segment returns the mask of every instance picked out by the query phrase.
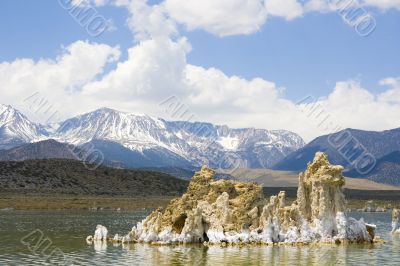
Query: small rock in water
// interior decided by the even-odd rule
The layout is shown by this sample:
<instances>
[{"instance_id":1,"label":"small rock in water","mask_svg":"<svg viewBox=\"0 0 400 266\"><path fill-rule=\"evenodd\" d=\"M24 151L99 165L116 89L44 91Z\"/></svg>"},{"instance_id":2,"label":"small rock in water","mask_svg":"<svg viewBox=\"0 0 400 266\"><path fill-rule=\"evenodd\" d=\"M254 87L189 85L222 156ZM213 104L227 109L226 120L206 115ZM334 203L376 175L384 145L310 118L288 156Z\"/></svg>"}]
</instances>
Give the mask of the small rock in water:
<instances>
[{"instance_id":1,"label":"small rock in water","mask_svg":"<svg viewBox=\"0 0 400 266\"><path fill-rule=\"evenodd\" d=\"M93 239L94 240L103 240L103 241L107 240L108 231L106 227L101 225L97 225Z\"/></svg>"},{"instance_id":2,"label":"small rock in water","mask_svg":"<svg viewBox=\"0 0 400 266\"><path fill-rule=\"evenodd\" d=\"M400 228L398 228L398 222L400 214L400 210L398 209L393 209L392 212L392 234L396 235L400 235Z\"/></svg>"},{"instance_id":3,"label":"small rock in water","mask_svg":"<svg viewBox=\"0 0 400 266\"><path fill-rule=\"evenodd\" d=\"M9 212L7 211L12 211L15 209L13 208L2 208L4 209L0 209L0 211Z\"/></svg>"},{"instance_id":4,"label":"small rock in water","mask_svg":"<svg viewBox=\"0 0 400 266\"><path fill-rule=\"evenodd\" d=\"M385 208L381 207L377 207L375 211L378 212L386 212Z\"/></svg>"}]
</instances>

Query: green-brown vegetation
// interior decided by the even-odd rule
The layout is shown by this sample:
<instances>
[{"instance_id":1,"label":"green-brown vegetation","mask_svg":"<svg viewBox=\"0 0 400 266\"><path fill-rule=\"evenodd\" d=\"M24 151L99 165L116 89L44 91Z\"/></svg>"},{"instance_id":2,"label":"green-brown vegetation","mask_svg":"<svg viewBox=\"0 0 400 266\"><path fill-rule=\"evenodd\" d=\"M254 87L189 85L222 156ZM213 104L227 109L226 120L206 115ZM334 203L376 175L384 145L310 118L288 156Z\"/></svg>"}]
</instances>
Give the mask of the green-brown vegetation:
<instances>
[{"instance_id":1,"label":"green-brown vegetation","mask_svg":"<svg viewBox=\"0 0 400 266\"><path fill-rule=\"evenodd\" d=\"M77 195L139 197L157 197L174 196L182 194L186 189L188 182L171 176L167 174L152 171L136 170L118 169L102 166L94 170L89 170L83 163L79 161L60 159L52 159L50 160L31 160L19 162L0 162L0 191L16 194L32 193L39 194L60 194Z\"/></svg>"},{"instance_id":2,"label":"green-brown vegetation","mask_svg":"<svg viewBox=\"0 0 400 266\"><path fill-rule=\"evenodd\" d=\"M49 160L36 160L17 162L0 162L0 208L29 209L127 209L155 208L166 206L170 200L183 194L187 190L188 181L178 179L170 175L153 171L118 169L103 166L91 171L86 168L82 162L62 159L53 159ZM276 194L285 189L289 201L296 198L297 188L297 177L294 173L265 170L245 170L241 169L239 173L233 173L232 176L242 181L257 182L264 185L264 192L267 197ZM376 206L386 207L395 206L400 207L400 192L396 190L382 190L387 187L377 186L369 183L358 190L345 188L345 192L349 208L364 208L371 199ZM354 182L351 187L355 186Z\"/></svg>"},{"instance_id":3,"label":"green-brown vegetation","mask_svg":"<svg viewBox=\"0 0 400 266\"><path fill-rule=\"evenodd\" d=\"M296 187L298 183L298 173L294 172L286 171L282 171L266 169L250 169L247 168L243 169L237 169L234 171L229 171L229 172L220 170L220 174L227 173L234 179L239 181L250 182L256 182L266 187ZM351 178L345 177L346 183L344 187L348 189L363 190L363 191L368 190L376 191L381 190L398 190L400 194L400 187L398 186L389 185L377 183L370 180L358 178Z\"/></svg>"},{"instance_id":4,"label":"green-brown vegetation","mask_svg":"<svg viewBox=\"0 0 400 266\"><path fill-rule=\"evenodd\" d=\"M168 196L161 196L157 197L153 196L147 197L127 197L117 196L113 197L109 196L94 196L59 194L18 194L6 192L0 192L0 209L11 208L17 210L64 210L68 209L81 210L87 209L94 210L134 210L146 208L153 209L166 206L172 198Z\"/></svg>"}]
</instances>

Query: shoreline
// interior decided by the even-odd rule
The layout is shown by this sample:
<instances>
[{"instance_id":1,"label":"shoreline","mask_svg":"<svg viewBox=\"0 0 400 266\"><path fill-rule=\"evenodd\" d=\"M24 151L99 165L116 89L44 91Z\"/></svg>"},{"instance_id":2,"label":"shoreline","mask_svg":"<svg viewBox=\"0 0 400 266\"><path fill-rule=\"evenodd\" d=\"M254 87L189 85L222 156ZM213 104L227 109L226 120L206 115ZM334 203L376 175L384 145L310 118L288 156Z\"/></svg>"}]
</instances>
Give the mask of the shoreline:
<instances>
[{"instance_id":1,"label":"shoreline","mask_svg":"<svg viewBox=\"0 0 400 266\"><path fill-rule=\"evenodd\" d=\"M78 195L64 194L42 193L26 193L26 194L7 192L0 192L0 210L5 210L9 209L16 210L79 210L102 211L112 210L117 211L148 209L156 209L160 207L166 207L171 200L180 196L148 196L150 197L137 196L91 195ZM359 211L371 205L373 207L382 207L387 211L392 208L400 208L400 200L395 199L390 196L386 199L379 197L375 198L372 196L367 199L357 199L351 198L347 200L347 209L350 211ZM286 202L291 203L296 198L289 197ZM383 212L381 211L369 211L372 212Z\"/></svg>"},{"instance_id":2,"label":"shoreline","mask_svg":"<svg viewBox=\"0 0 400 266\"><path fill-rule=\"evenodd\" d=\"M116 211L136 210L145 209L155 209L161 207L165 207L173 197L168 196L162 197L158 196L144 197L110 196L75 195L61 194L29 194L21 195L0 193L0 210L5 210L9 209L16 210L78 210L103 211L111 210Z\"/></svg>"}]
</instances>

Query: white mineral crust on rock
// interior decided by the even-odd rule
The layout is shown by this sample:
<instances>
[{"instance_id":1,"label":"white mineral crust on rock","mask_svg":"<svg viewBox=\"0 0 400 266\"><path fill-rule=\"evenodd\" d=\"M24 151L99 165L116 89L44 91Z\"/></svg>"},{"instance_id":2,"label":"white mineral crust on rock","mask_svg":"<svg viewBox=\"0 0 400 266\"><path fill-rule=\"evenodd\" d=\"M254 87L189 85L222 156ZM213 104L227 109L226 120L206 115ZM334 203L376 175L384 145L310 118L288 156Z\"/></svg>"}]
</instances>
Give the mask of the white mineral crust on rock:
<instances>
[{"instance_id":1,"label":"white mineral crust on rock","mask_svg":"<svg viewBox=\"0 0 400 266\"><path fill-rule=\"evenodd\" d=\"M107 239L108 231L106 227L101 225L97 225L93 239L93 240L97 241L95 240L101 240L106 241Z\"/></svg>"},{"instance_id":2,"label":"white mineral crust on rock","mask_svg":"<svg viewBox=\"0 0 400 266\"><path fill-rule=\"evenodd\" d=\"M400 228L398 228L398 222L400 214L400 210L396 209L393 209L392 212L392 234L396 235L400 235Z\"/></svg>"},{"instance_id":3,"label":"white mineral crust on rock","mask_svg":"<svg viewBox=\"0 0 400 266\"><path fill-rule=\"evenodd\" d=\"M277 243L294 243L301 244L315 242L333 243L348 242L373 242L375 226L366 224L362 219L358 220L346 216L345 200L343 192L343 187L345 180L342 174L343 167L331 165L324 153L317 153L313 161L309 163L305 172L300 174L297 198L291 205L287 206L285 200L285 192L281 192L276 196L271 196L268 200L264 198L262 187L255 183L244 183L231 180L213 180L214 171L208 167L204 167L194 175L185 194L180 198L172 200L165 210L158 209L132 229L130 233L123 238L117 235L113 241L132 242L142 242L156 244L191 243L206 242L210 244L221 243L225 244L258 243L270 244ZM104 230L98 226L94 238L104 238Z\"/></svg>"}]
</instances>

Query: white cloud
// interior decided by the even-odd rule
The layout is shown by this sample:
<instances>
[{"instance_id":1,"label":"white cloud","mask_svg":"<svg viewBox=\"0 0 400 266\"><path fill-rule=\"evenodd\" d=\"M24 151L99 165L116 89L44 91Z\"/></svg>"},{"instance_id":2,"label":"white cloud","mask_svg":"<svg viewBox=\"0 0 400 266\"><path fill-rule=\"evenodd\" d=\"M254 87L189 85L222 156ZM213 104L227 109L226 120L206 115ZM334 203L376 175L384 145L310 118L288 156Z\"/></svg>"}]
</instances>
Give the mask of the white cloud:
<instances>
[{"instance_id":1,"label":"white cloud","mask_svg":"<svg viewBox=\"0 0 400 266\"><path fill-rule=\"evenodd\" d=\"M379 85L384 86L389 86L395 88L400 88L400 77L387 77L389 78L382 79L379 83Z\"/></svg>"},{"instance_id":2,"label":"white cloud","mask_svg":"<svg viewBox=\"0 0 400 266\"><path fill-rule=\"evenodd\" d=\"M379 100L383 102L400 104L400 77L394 78L395 77L390 77L384 79L380 81L380 85L383 86L388 86L390 89L384 92L379 95Z\"/></svg>"},{"instance_id":3,"label":"white cloud","mask_svg":"<svg viewBox=\"0 0 400 266\"><path fill-rule=\"evenodd\" d=\"M358 81L348 81L338 82L331 93L324 98L316 99L311 103L305 106L286 99L280 93L275 84L261 79L245 80L235 76L228 77L218 70L212 69L207 70L197 67L190 66L189 80L195 81L195 87L191 89L196 93L187 98L188 105L202 115L200 117L219 123L226 123L238 127L256 127L272 129L287 129L298 133L308 141L323 134L328 134L344 128L355 128L367 130L382 130L400 127L398 116L400 112L400 78L385 80L391 82L389 89L377 94L373 94L361 86ZM207 88L201 90L195 88Z\"/></svg>"},{"instance_id":4,"label":"white cloud","mask_svg":"<svg viewBox=\"0 0 400 266\"><path fill-rule=\"evenodd\" d=\"M166 0L163 2L168 13L174 20L187 26L188 30L202 29L217 35L222 36L253 33L259 30L261 26L265 23L267 16L266 11L261 0L220 0L216 1L206 0L193 0L189 1L185 0Z\"/></svg>"},{"instance_id":5,"label":"white cloud","mask_svg":"<svg viewBox=\"0 0 400 266\"><path fill-rule=\"evenodd\" d=\"M186 64L186 54L190 48L186 40L183 38L175 42L168 39L143 41L128 50L128 57L126 61L118 63L117 67L98 81L89 83L83 88L84 94L89 96L118 101L131 100L136 100L139 96L141 101L146 101L159 100L172 94L181 94L185 93L183 84L184 80L183 74Z\"/></svg>"},{"instance_id":6,"label":"white cloud","mask_svg":"<svg viewBox=\"0 0 400 266\"><path fill-rule=\"evenodd\" d=\"M287 19L287 20L291 20L301 16L303 15L303 6L296 0L265 0L265 6L267 10L268 14L269 14L273 16L283 17Z\"/></svg>"},{"instance_id":7,"label":"white cloud","mask_svg":"<svg viewBox=\"0 0 400 266\"><path fill-rule=\"evenodd\" d=\"M122 7L126 7L130 13L128 20L128 25L135 34L135 38L138 40L143 40L151 38L156 38L169 37L175 35L177 35L177 31L175 23L172 19L168 18L166 14L163 6L159 5L148 5L146 0L116 0L115 3L118 6Z\"/></svg>"},{"instance_id":8,"label":"white cloud","mask_svg":"<svg viewBox=\"0 0 400 266\"><path fill-rule=\"evenodd\" d=\"M236 76L228 76L218 69L212 68L207 69L185 63L187 50L186 43L174 42L170 41L162 44L149 40L131 49L129 58L101 80L87 85L85 89L95 88L100 91L94 91L90 98L95 98L109 106L135 112L139 111L163 117L168 116L158 104L171 96L177 96L188 108L188 112L195 115L196 120L206 121L238 127L255 127L273 129L287 129L299 133L308 141L317 136L330 133L338 129L350 127L371 130L380 130L392 128L399 126L397 117L400 112L400 100L395 101L393 97L399 93L399 78L390 78L383 80L381 84L390 88L378 94L373 94L361 86L359 82L351 80L337 83L332 92L324 98L316 99L313 105L319 107L320 116L316 116L295 103L285 98L280 89L275 83L259 78L249 80ZM325 123L321 124L322 119L329 117Z\"/></svg>"},{"instance_id":9,"label":"white cloud","mask_svg":"<svg viewBox=\"0 0 400 266\"><path fill-rule=\"evenodd\" d=\"M267 16L276 17L282 17L288 20L292 20L301 17L307 13L314 12L326 13L346 9L350 7L369 7L378 8L383 10L394 9L400 9L400 0L337 0L333 1L321 0L309 0L305 1L297 0L221 0L217 1L211 0L164 0L161 5L165 5L165 10L171 18L177 22L185 25L190 30L194 30L201 29L219 36L250 34L257 32L267 21ZM370 9L364 12L372 12Z\"/></svg>"},{"instance_id":10,"label":"white cloud","mask_svg":"<svg viewBox=\"0 0 400 266\"><path fill-rule=\"evenodd\" d=\"M71 4L75 6L80 6L84 7L92 5L99 6L103 6L109 3L112 0L71 0L62 0L62 1L66 2L61 4L66 5L67 5Z\"/></svg>"},{"instance_id":11,"label":"white cloud","mask_svg":"<svg viewBox=\"0 0 400 266\"><path fill-rule=\"evenodd\" d=\"M304 3L304 10L308 12L312 11L316 11L323 12L329 11L329 6L326 0L310 0Z\"/></svg>"},{"instance_id":12,"label":"white cloud","mask_svg":"<svg viewBox=\"0 0 400 266\"><path fill-rule=\"evenodd\" d=\"M29 59L18 59L12 62L0 63L0 86L2 93L2 102L14 105L32 117L31 110L26 110L29 106L22 101L37 90L62 114L64 118L104 106L126 111L143 113L168 118L168 114L158 104L172 95L178 97L187 108L188 112L195 115L196 120L225 124L235 127L254 127L272 129L287 129L298 133L308 141L317 136L329 133L336 129L349 127L370 130L383 130L400 126L398 120L400 109L400 78L386 78L379 83L383 86L388 86L381 93L373 94L364 88L356 81L338 82L332 92L324 98L316 99L313 105L318 107L319 116L300 105L285 98L280 89L275 83L259 78L249 80L236 76L229 76L214 68L207 69L186 63L186 55L189 50L186 40L182 39L177 41L167 40L163 42L152 40L143 41L129 50L129 56L125 61L118 63L115 69L101 77L97 78L107 63L118 59L119 49L105 45L91 44L84 42L76 42L67 47L56 60L43 59L36 62ZM326 123L320 123L327 117Z\"/></svg>"},{"instance_id":13,"label":"white cloud","mask_svg":"<svg viewBox=\"0 0 400 266\"><path fill-rule=\"evenodd\" d=\"M334 0L330 1L326 0L217 0L162 0L159 4L149 5L147 0L73 0L72 4L103 6L109 4L128 8L131 14L128 23L131 29L135 31L138 39L148 38L149 35L153 37L161 35L168 36L177 34L177 30L176 23L182 24L186 26L188 30L196 30L201 29L222 37L226 36L235 35L251 34L256 32L267 22L267 16L274 17L282 17L288 20L293 20L301 17L310 12L318 12L323 13L334 12L352 7L367 7L377 8L383 10L395 9L400 10L400 0ZM367 10L368 12L373 14L373 10ZM165 24L159 23L161 20Z\"/></svg>"},{"instance_id":14,"label":"white cloud","mask_svg":"<svg viewBox=\"0 0 400 266\"><path fill-rule=\"evenodd\" d=\"M393 8L398 9L400 9L400 0L364 0L362 1L364 5L369 6L376 7L385 10Z\"/></svg>"},{"instance_id":15,"label":"white cloud","mask_svg":"<svg viewBox=\"0 0 400 266\"><path fill-rule=\"evenodd\" d=\"M388 94L392 96L395 89L391 88L381 93L373 94L366 89L362 87L358 81L351 80L349 81L338 82L332 92L326 98L318 99L314 102L306 107L300 108L307 117L304 125L309 125L316 130L314 134L309 130L307 139L323 134L331 133L336 129L353 128L367 130L382 130L400 127L398 116L400 112L400 100L395 101L387 99ZM321 126L321 121L325 121ZM397 86L397 94L399 88Z\"/></svg>"},{"instance_id":16,"label":"white cloud","mask_svg":"<svg viewBox=\"0 0 400 266\"><path fill-rule=\"evenodd\" d=\"M325 13L326 12L334 12L338 10L343 10L348 9L351 7L357 7L376 8L384 10L393 9L400 9L400 0L335 0L331 1L323 0L309 0L304 2L303 6L306 12L312 12L312 11ZM371 12L373 10L367 10Z\"/></svg>"},{"instance_id":17,"label":"white cloud","mask_svg":"<svg viewBox=\"0 0 400 266\"><path fill-rule=\"evenodd\" d=\"M177 8L172 12L177 12L176 16L189 27L206 29L218 35L241 34L256 31L265 19L265 14L256 13L257 1L247 1L245 6L241 1L200 1L196 11L195 1L186 1L181 9L173 5L168 8L168 3L150 6L143 0L118 0L113 3L128 8L130 15L128 23L139 42L128 50L128 57L123 61L117 62L115 68L104 74L103 72L108 63L117 61L120 54L119 48L79 41L67 46L55 60L43 59L36 62L30 59L18 59L12 62L0 62L0 78L1 102L16 106L32 118L32 113L23 100L37 91L53 105L65 118L104 106L126 111L145 113L156 116L169 117L158 104L171 96L177 96L187 108L188 112L194 114L197 120L206 121L238 127L254 127L272 129L287 129L298 133L308 141L319 135L329 133L336 129L349 127L372 130L381 130L400 126L398 122L398 115L400 111L400 78L387 78L381 81L380 85L388 87L380 93L373 94L361 86L359 82L351 81L338 82L332 92L324 98L316 99L313 104L323 113L317 117L305 107L285 98L282 89L273 82L261 78L245 79L235 75L230 76L215 68L205 68L187 63L187 55L190 51L190 44L186 38L179 36L175 23L168 15L166 10ZM276 15L293 18L299 13L277 11ZM183 15L184 9L196 19L192 20ZM244 12L235 17L236 11L233 6ZM327 116L329 121L321 125L321 120ZM225 3L228 8L224 10L221 3ZM255 16L249 20L250 14L254 12ZM178 4L177 0L169 3ZM216 7L209 10L205 7Z\"/></svg>"},{"instance_id":18,"label":"white cloud","mask_svg":"<svg viewBox=\"0 0 400 266\"><path fill-rule=\"evenodd\" d=\"M185 72L188 86L190 87L191 93L189 96L191 103L208 108L220 109L220 106L228 107L228 109L236 108L241 109L252 109L256 110L260 103L260 101L254 102L255 99L262 97L265 101L260 104L263 105L275 101L278 97L278 91L275 84L260 78L256 78L252 80L248 80L235 76L227 76L221 71L215 68L205 69L201 67L191 65L187 65Z\"/></svg>"},{"instance_id":19,"label":"white cloud","mask_svg":"<svg viewBox=\"0 0 400 266\"><path fill-rule=\"evenodd\" d=\"M112 47L102 44L91 44L87 42L78 41L64 48L61 55L54 60L42 59L36 62L30 59L20 59L10 62L4 62L0 63L0 76L1 102L13 105L25 111L28 105L24 103L25 99L37 91L44 96L61 110L66 111L72 111L79 110L76 100L79 100L80 90L81 86L96 78L97 75L101 74L106 64L114 61L118 59L120 54L118 47Z\"/></svg>"},{"instance_id":20,"label":"white cloud","mask_svg":"<svg viewBox=\"0 0 400 266\"><path fill-rule=\"evenodd\" d=\"M185 25L188 30L203 30L222 37L226 36L251 34L257 32L266 22L268 16L273 17L282 17L288 20L293 20L311 12L318 12L323 13L334 12L350 7L372 7L384 10L393 9L400 9L400 0L335 0L331 1L325 0L213 0L164 0L157 4L150 5L147 0L73 0L75 2L101 6L109 4L128 8L131 15L127 23L136 34L136 38L142 40L149 37L178 35L176 23Z\"/></svg>"}]
</instances>

